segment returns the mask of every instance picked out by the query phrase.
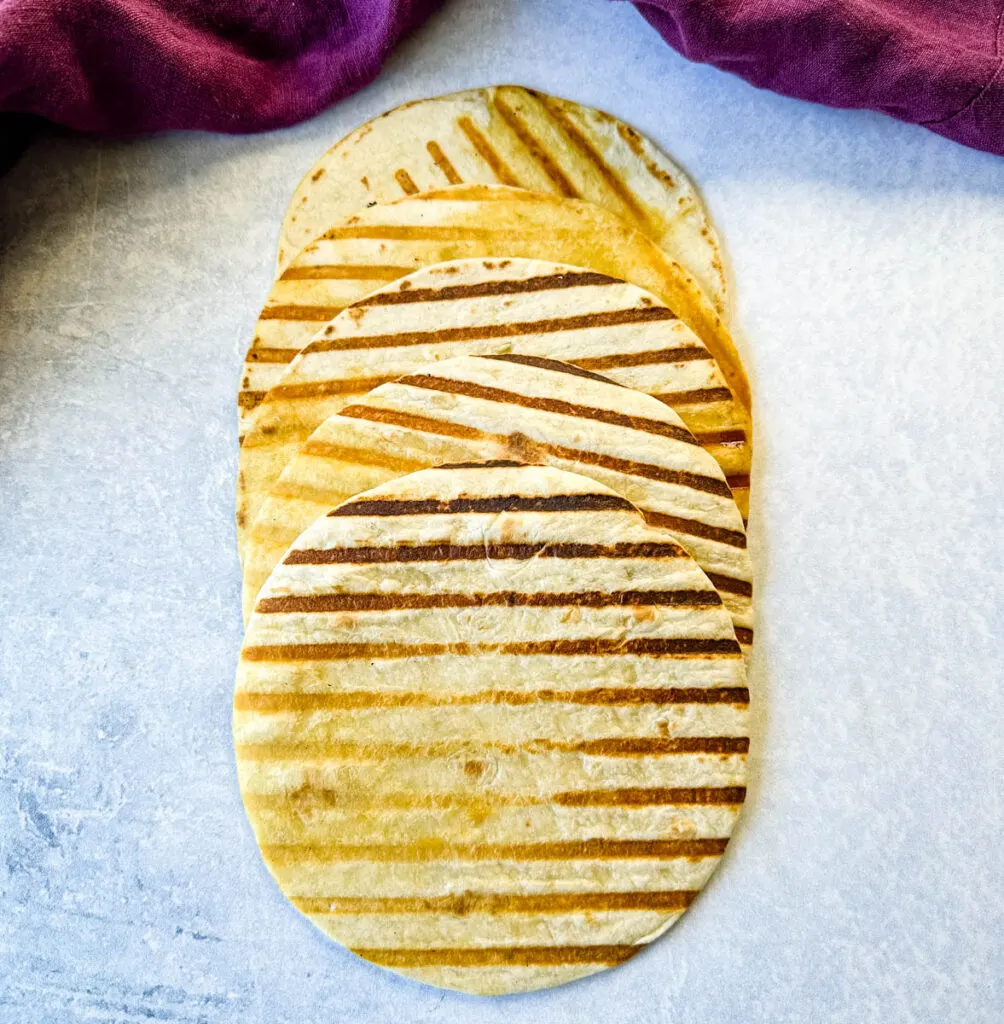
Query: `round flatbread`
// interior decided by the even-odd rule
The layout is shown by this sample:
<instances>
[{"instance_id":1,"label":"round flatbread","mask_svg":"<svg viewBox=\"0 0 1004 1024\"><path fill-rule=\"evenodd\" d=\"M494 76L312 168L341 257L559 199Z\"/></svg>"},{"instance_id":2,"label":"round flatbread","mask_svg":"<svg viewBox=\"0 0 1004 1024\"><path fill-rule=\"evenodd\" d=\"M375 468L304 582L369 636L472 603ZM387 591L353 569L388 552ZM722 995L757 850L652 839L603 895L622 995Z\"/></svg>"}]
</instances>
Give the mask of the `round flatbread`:
<instances>
[{"instance_id":1,"label":"round flatbread","mask_svg":"<svg viewBox=\"0 0 1004 1024\"><path fill-rule=\"evenodd\" d=\"M655 144L623 122L599 110L515 85L469 90L404 104L361 126L330 148L303 178L292 199L282 227L278 260L280 271L311 241L370 203L386 203L417 192L458 184L503 184L595 203L625 218L690 271L720 312L727 310L726 289L718 241L696 189L681 169Z\"/></svg>"},{"instance_id":2,"label":"round flatbread","mask_svg":"<svg viewBox=\"0 0 1004 1024\"><path fill-rule=\"evenodd\" d=\"M592 480L549 468L477 466L424 470L365 493L320 518L299 538L264 586L248 626L236 679L234 733L241 793L266 864L287 897L323 931L367 959L425 982L475 993L513 993L562 983L625 961L675 922L707 880L724 851L744 798L748 694L740 648L716 591L695 562L663 532L651 529L627 500Z\"/></svg>"},{"instance_id":3,"label":"round flatbread","mask_svg":"<svg viewBox=\"0 0 1004 1024\"><path fill-rule=\"evenodd\" d=\"M633 283L652 292L697 334L721 365L725 378L748 410L750 389L733 343L723 323L691 275L640 232L617 215L590 203L500 186L454 186L363 210L335 227L325 224L325 234L305 247L274 282L246 358L239 398L242 431L249 413L277 381L296 354L336 314L372 291L421 267L460 258L530 258L576 265Z\"/></svg>"},{"instance_id":4,"label":"round flatbread","mask_svg":"<svg viewBox=\"0 0 1004 1024\"><path fill-rule=\"evenodd\" d=\"M244 612L249 617L259 590L292 542L317 518L354 495L409 472L446 463L513 459L578 472L613 489L639 508L649 524L666 530L692 555L720 592L743 648L753 642L752 573L742 518L718 462L696 440L673 410L654 398L568 364L529 355L465 356L423 365L420 371L376 388L322 423L286 467L252 524L244 559Z\"/></svg>"},{"instance_id":5,"label":"round flatbread","mask_svg":"<svg viewBox=\"0 0 1004 1024\"><path fill-rule=\"evenodd\" d=\"M243 559L247 528L285 467L319 423L374 387L420 368L425 362L463 354L510 352L557 358L604 374L614 381L653 394L675 409L700 441L719 458L745 515L750 453L748 416L729 388L719 366L700 339L654 295L626 282L577 268L530 260L463 260L433 266L400 279L339 314L287 367L258 408L242 440L238 489L238 538Z\"/></svg>"}]
</instances>

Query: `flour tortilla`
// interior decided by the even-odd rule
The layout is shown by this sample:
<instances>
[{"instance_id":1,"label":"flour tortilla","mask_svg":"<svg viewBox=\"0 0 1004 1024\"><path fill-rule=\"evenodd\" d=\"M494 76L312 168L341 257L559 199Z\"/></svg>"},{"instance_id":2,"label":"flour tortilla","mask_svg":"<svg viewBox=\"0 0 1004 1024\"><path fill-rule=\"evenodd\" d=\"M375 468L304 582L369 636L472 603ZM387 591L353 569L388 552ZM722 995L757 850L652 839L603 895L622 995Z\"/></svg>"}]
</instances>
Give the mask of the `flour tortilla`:
<instances>
[{"instance_id":1,"label":"flour tortilla","mask_svg":"<svg viewBox=\"0 0 1004 1024\"><path fill-rule=\"evenodd\" d=\"M400 279L337 316L289 366L258 408L242 441L238 487L238 538L243 559L247 528L284 468L319 423L379 384L416 370L424 363L457 355L507 351L558 358L604 374L616 382L656 395L677 410L684 422L721 462L744 514L750 457L748 416L729 388L718 365L696 335L652 295L635 286L581 269L536 260L460 260L431 267Z\"/></svg>"},{"instance_id":2,"label":"flour tortilla","mask_svg":"<svg viewBox=\"0 0 1004 1024\"><path fill-rule=\"evenodd\" d=\"M752 572L742 517L732 498L722 470L668 406L634 389L622 387L568 364L538 357L468 356L424 364L418 372L380 386L322 423L288 464L250 527L244 563L244 612L248 617L260 588L292 542L319 516L356 494L412 471L445 463L515 459L578 472L609 487L641 508L649 525L665 528L695 559L719 590L744 649L753 642Z\"/></svg>"},{"instance_id":3,"label":"flour tortilla","mask_svg":"<svg viewBox=\"0 0 1004 1024\"><path fill-rule=\"evenodd\" d=\"M286 896L323 931L367 959L424 982L475 993L517 992L560 984L624 961L673 924L705 883L724 850L745 795L748 693L740 649L714 588L690 557L610 489L575 474L542 467L431 469L397 479L320 518L302 535L266 583L249 624L236 678L234 735L241 792L264 859Z\"/></svg>"},{"instance_id":4,"label":"flour tortilla","mask_svg":"<svg viewBox=\"0 0 1004 1024\"><path fill-rule=\"evenodd\" d=\"M695 187L680 168L650 140L621 121L601 111L516 85L469 90L404 104L361 126L330 148L303 178L291 201L282 227L278 263L282 271L302 248L331 227L373 202L386 203L414 193L460 183L517 185L538 192L587 200L624 217L691 273L720 312L727 310L726 287L718 241Z\"/></svg>"},{"instance_id":5,"label":"flour tortilla","mask_svg":"<svg viewBox=\"0 0 1004 1024\"><path fill-rule=\"evenodd\" d=\"M246 359L238 401L242 434L250 413L279 378L295 355L336 313L389 282L429 264L463 258L529 258L571 264L625 280L652 292L689 326L711 351L740 402L749 410L749 386L735 347L721 319L689 273L625 220L593 204L501 186L454 186L363 210L304 248L274 284L258 321Z\"/></svg>"}]
</instances>

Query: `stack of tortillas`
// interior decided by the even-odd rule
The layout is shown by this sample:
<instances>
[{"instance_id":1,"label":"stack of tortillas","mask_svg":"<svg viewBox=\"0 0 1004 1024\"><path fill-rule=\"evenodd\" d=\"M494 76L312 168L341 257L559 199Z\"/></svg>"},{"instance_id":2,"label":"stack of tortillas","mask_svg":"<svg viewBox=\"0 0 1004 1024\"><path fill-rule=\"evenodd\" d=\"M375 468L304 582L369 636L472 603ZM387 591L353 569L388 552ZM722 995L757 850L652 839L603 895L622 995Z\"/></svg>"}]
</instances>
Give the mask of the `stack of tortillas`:
<instances>
[{"instance_id":1,"label":"stack of tortillas","mask_svg":"<svg viewBox=\"0 0 1004 1024\"><path fill-rule=\"evenodd\" d=\"M652 142L605 113L518 87L498 87L406 104L359 128L328 150L300 183L283 225L277 278L259 318L241 382L238 523L247 628L234 697L234 734L242 795L265 861L289 900L327 934L366 959L427 983L478 993L508 993L559 984L625 961L671 925L692 902L724 851L744 798L748 701L745 660L753 640L752 575L745 536L751 450L748 381L725 324L726 294L716 237L691 182Z\"/></svg>"}]
</instances>

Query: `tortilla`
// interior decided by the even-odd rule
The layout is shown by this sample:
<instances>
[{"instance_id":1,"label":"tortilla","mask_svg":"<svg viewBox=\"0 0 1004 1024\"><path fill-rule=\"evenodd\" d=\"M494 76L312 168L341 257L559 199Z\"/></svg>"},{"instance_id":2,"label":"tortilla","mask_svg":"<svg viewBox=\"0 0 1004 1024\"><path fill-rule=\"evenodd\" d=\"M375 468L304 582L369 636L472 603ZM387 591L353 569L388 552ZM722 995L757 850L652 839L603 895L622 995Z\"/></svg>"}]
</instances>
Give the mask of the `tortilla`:
<instances>
[{"instance_id":1,"label":"tortilla","mask_svg":"<svg viewBox=\"0 0 1004 1024\"><path fill-rule=\"evenodd\" d=\"M292 362L255 412L252 424L242 441L238 487L238 538L243 559L247 528L286 465L319 423L379 384L419 369L424 363L461 354L512 352L562 359L653 395L674 408L700 441L719 459L745 514L749 466L749 419L742 405L736 401L716 361L694 333L650 292L594 272L538 260L460 260L431 267L400 279L337 316Z\"/></svg>"},{"instance_id":2,"label":"tortilla","mask_svg":"<svg viewBox=\"0 0 1004 1024\"><path fill-rule=\"evenodd\" d=\"M533 258L579 266L630 282L652 292L691 328L715 356L737 398L749 410L749 387L741 362L725 326L692 277L645 236L621 218L593 204L501 186L460 186L420 194L385 206L376 205L332 228L300 252L272 287L247 354L238 401L243 434L250 413L282 375L290 361L333 316L371 292L425 265L462 258Z\"/></svg>"},{"instance_id":3,"label":"tortilla","mask_svg":"<svg viewBox=\"0 0 1004 1024\"><path fill-rule=\"evenodd\" d=\"M748 691L740 648L719 596L695 562L663 532L650 528L626 499L587 478L545 467L478 467L424 470L365 493L320 518L299 538L262 590L241 651L234 702L234 737L242 797L266 863L285 895L325 933L372 962L428 983L480 994L524 991L569 981L625 961L674 923L704 885L724 851L745 795Z\"/></svg>"},{"instance_id":4,"label":"tortilla","mask_svg":"<svg viewBox=\"0 0 1004 1024\"><path fill-rule=\"evenodd\" d=\"M640 508L649 525L665 529L698 563L720 592L743 648L753 642L752 573L742 518L719 465L699 444L672 409L652 397L564 363L534 356L467 356L424 364L418 372L378 387L321 423L287 466L250 527L244 563L244 611L249 616L259 590L288 547L314 520L350 497L406 473L444 463L515 459L578 472L608 486Z\"/></svg>"},{"instance_id":5,"label":"tortilla","mask_svg":"<svg viewBox=\"0 0 1004 1024\"><path fill-rule=\"evenodd\" d=\"M373 202L387 203L406 195L456 184L503 184L595 203L628 220L693 275L720 313L727 310L726 287L718 241L695 187L680 168L650 140L621 121L601 111L516 85L469 90L404 104L359 127L328 150L306 174L292 197L281 231L278 264L282 271L300 250L331 227Z\"/></svg>"}]
</instances>

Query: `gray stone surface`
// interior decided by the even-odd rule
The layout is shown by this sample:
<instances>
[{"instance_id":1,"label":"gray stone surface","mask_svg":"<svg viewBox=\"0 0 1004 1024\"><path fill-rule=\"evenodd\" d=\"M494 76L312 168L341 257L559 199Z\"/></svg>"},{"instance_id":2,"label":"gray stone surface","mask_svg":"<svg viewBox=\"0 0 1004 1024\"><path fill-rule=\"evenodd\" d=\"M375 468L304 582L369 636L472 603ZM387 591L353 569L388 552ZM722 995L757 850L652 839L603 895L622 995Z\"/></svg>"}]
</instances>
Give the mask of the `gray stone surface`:
<instances>
[{"instance_id":1,"label":"gray stone surface","mask_svg":"<svg viewBox=\"0 0 1004 1024\"><path fill-rule=\"evenodd\" d=\"M305 126L248 139L184 134L121 143L52 138L35 145L0 188L0 1022L350 1022L804 1022L998 1022L1004 998L1002 950L1002 545L1000 412L1004 391L1004 163L873 114L831 111L772 96L671 54L627 4L454 2L398 51L378 83ZM734 845L708 891L674 931L626 967L551 993L486 1002L422 988L359 961L326 940L288 906L262 866L239 802L229 736L229 698L242 629L232 507L236 452L234 398L242 352L269 281L283 205L301 175L327 144L361 121L404 99L495 81L518 81L610 108L659 139L699 181L730 250L742 347L755 384L758 446L753 533L759 584L754 786Z\"/></svg>"}]
</instances>

